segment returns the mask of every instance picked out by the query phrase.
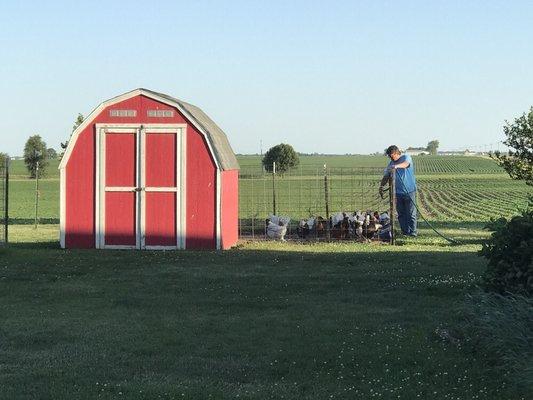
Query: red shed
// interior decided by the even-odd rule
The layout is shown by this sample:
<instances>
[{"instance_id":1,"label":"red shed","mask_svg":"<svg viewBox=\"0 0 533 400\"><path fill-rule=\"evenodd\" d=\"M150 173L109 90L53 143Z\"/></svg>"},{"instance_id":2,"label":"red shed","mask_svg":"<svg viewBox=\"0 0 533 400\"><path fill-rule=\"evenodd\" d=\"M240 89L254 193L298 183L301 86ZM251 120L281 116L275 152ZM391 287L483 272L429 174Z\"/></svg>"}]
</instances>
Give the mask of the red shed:
<instances>
[{"instance_id":1,"label":"red shed","mask_svg":"<svg viewBox=\"0 0 533 400\"><path fill-rule=\"evenodd\" d=\"M136 89L100 104L73 133L60 166L60 243L63 248L193 249L199 248L226 249L236 244L238 236L238 163L224 132L199 108L175 98L145 89Z\"/></svg>"}]
</instances>

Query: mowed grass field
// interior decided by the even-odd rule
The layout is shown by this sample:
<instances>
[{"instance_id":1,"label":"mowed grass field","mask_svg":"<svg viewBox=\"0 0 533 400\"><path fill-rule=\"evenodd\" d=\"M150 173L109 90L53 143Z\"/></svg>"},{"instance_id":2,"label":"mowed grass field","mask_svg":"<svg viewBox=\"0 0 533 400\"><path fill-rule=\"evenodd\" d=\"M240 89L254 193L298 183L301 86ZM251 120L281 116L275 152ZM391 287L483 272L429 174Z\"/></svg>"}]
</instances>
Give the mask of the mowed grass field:
<instances>
[{"instance_id":1,"label":"mowed grass field","mask_svg":"<svg viewBox=\"0 0 533 400\"><path fill-rule=\"evenodd\" d=\"M507 376L493 368L495 360L457 342L444 339L437 332L454 332L462 317L458 310L468 292L474 291L485 268L485 261L476 254L488 232L482 230L487 214L511 213L511 208L504 208L505 190L512 190L518 203L528 189L511 180L488 159L458 160L462 172L450 171L451 166L428 169L440 161L427 159L427 173L422 168L426 159L417 158L421 188L425 179L436 189L443 185L451 195L419 198L421 204L433 217L439 230L460 240L462 245L452 246L421 224L419 239L400 238L397 246L354 243L311 243L245 242L227 252L205 251L166 252L59 250L57 241L58 179L51 173L40 199L50 223L35 228L20 223L32 218L33 207L21 203L10 231L11 245L0 249L0 399L363 399L532 399L530 388L512 385ZM12 182L11 208L17 210L16 202L32 197L31 184L21 171ZM465 201L474 192L485 195L493 208L483 215L486 203L475 209L472 217L463 217L464 204L474 204L482 198ZM361 162L368 166L383 166L385 159L366 157ZM353 158L343 156L342 166L348 168ZM250 160L243 156L242 165Z\"/></svg>"},{"instance_id":2,"label":"mowed grass field","mask_svg":"<svg viewBox=\"0 0 533 400\"><path fill-rule=\"evenodd\" d=\"M56 225L45 225L35 230L30 226L13 226L12 238L17 242L0 251L0 398L11 399L209 399L371 399L530 399L526 389L509 385L505 377L491 368L493 361L438 336L438 330L453 331L460 318L456 311L466 293L475 285L484 269L484 261L475 254L484 235L478 230L446 229L465 244L453 247L423 228L420 240L401 239L398 246L334 243L308 244L261 242L249 242L227 252L202 251L164 252L59 250L55 238Z\"/></svg>"}]
</instances>

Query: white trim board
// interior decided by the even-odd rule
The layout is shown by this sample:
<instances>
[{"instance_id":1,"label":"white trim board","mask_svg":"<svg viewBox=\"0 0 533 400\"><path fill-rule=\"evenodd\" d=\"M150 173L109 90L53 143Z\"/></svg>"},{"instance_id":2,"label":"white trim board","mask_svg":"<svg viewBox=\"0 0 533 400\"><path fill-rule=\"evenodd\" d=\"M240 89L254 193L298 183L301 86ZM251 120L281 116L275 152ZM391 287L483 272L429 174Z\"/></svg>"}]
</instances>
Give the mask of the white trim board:
<instances>
[{"instance_id":1,"label":"white trim board","mask_svg":"<svg viewBox=\"0 0 533 400\"><path fill-rule=\"evenodd\" d=\"M60 172L60 231L60 247L65 249L66 245L65 241L66 237L65 232L66 226L65 228L66 220L66 173L67 173L66 169L61 169Z\"/></svg>"},{"instance_id":2,"label":"white trim board","mask_svg":"<svg viewBox=\"0 0 533 400\"><path fill-rule=\"evenodd\" d=\"M222 245L221 240L221 172L217 168L216 175L216 249L220 251Z\"/></svg>"}]
</instances>

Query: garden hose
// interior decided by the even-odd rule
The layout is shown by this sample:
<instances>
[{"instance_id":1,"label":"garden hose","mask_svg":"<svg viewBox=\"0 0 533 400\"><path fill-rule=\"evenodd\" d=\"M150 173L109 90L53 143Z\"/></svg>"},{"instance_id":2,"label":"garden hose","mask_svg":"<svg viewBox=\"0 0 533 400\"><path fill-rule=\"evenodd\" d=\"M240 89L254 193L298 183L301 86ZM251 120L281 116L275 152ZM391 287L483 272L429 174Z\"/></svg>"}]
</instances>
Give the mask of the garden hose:
<instances>
[{"instance_id":1,"label":"garden hose","mask_svg":"<svg viewBox=\"0 0 533 400\"><path fill-rule=\"evenodd\" d=\"M460 245L462 243L461 242L453 238L448 237L441 233L435 228L432 225L423 215L419 208L418 207L416 201L413 201L415 207L417 211L420 216L433 231L439 236L449 242L456 245ZM400 176L400 180L402 184L404 189L406 189L406 185L404 181L404 179L402 175L398 175Z\"/></svg>"}]
</instances>

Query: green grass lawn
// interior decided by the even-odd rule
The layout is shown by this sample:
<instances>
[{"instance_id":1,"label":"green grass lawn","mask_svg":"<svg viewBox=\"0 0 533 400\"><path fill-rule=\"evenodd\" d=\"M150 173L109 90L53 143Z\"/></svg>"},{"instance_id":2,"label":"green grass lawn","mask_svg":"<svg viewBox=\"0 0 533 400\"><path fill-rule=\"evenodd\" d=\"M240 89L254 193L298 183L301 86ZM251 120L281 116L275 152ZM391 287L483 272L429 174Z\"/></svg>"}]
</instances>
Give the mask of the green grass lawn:
<instances>
[{"instance_id":1,"label":"green grass lawn","mask_svg":"<svg viewBox=\"0 0 533 400\"><path fill-rule=\"evenodd\" d=\"M17 179L24 178L28 178L28 171L25 164L23 160L12 160L10 164L10 174L12 178ZM46 168L43 178L54 179L59 179L59 172L58 168L59 164L59 160L48 160L48 165Z\"/></svg>"},{"instance_id":2,"label":"green grass lawn","mask_svg":"<svg viewBox=\"0 0 533 400\"><path fill-rule=\"evenodd\" d=\"M476 255L480 239L486 236L475 223L467 230L451 225L440 226L448 233L461 237L466 244L452 247L423 228L420 240L400 240L397 247L355 244L308 244L264 242L246 243L228 252L205 251L165 252L59 250L57 242L57 225L12 227L12 245L0 251L0 398L4 399L236 399L373 399L526 399L528 395L505 384L504 378L495 374L482 357L440 339L434 330L453 327L459 319L454 309L466 291L475 284L484 269L484 261Z\"/></svg>"},{"instance_id":3,"label":"green grass lawn","mask_svg":"<svg viewBox=\"0 0 533 400\"><path fill-rule=\"evenodd\" d=\"M42 225L33 230L34 182L26 178L22 162L13 162L10 196L10 246L0 249L0 399L351 399L529 399L533 396L500 374L482 354L442 339L435 332L455 329L460 319L459 309L467 292L471 292L485 269L485 261L476 254L487 234L482 228L488 217L513 213L530 189L506 176L488 159L419 157L419 206L442 233L460 240L462 245L452 246L421 224L419 239L398 238L398 246L352 243L247 242L227 252L84 251L59 249L57 224L59 183L54 167L40 185L40 214ZM305 157L302 162L309 166L323 161L334 167L383 166L385 159L378 156ZM295 184L287 178L280 187L279 207L308 207L303 201L314 201L316 195L295 190ZM257 196L259 187L248 189L249 182L241 181L241 216L251 213L262 222L262 211L245 207L246 196ZM242 168L254 169L259 157L239 157ZM342 208L351 204L354 194L346 193L334 207ZM367 184L374 198L376 182ZM268 212L268 195L262 206Z\"/></svg>"}]
</instances>

